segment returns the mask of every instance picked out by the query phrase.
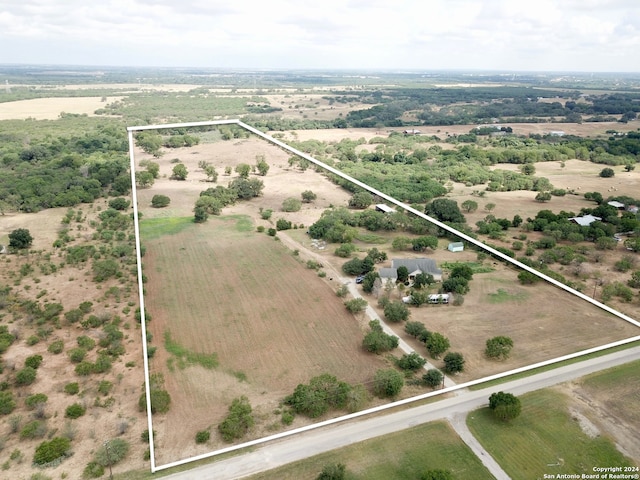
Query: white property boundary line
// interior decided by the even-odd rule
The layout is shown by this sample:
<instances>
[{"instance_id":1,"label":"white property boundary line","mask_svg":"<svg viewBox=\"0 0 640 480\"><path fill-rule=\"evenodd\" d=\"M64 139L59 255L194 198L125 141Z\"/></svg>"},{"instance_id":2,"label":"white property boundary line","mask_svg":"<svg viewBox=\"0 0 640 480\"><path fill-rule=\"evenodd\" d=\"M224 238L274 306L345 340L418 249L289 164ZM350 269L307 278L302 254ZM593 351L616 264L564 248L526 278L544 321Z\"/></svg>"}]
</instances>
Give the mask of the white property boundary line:
<instances>
[{"instance_id":1,"label":"white property boundary line","mask_svg":"<svg viewBox=\"0 0 640 480\"><path fill-rule=\"evenodd\" d=\"M159 466L155 464L153 428L150 397L149 364L147 356L146 323L142 277L142 265L140 251L139 219L135 179L135 165L133 133L137 131L221 125L236 125L295 155L299 156L328 171L419 217L424 219L499 258L533 274L562 289L639 328L640 322L516 260L453 228L407 205L288 145L237 119L225 120L127 127L128 137L134 213L134 227L136 243L139 295L145 383L145 393L147 404L147 417L149 437L151 469L152 473L230 452L265 443L286 437L419 401L439 395L456 391L490 381L506 377L630 343L640 340L640 336L637 336L555 358L424 394L287 431Z\"/></svg>"}]
</instances>

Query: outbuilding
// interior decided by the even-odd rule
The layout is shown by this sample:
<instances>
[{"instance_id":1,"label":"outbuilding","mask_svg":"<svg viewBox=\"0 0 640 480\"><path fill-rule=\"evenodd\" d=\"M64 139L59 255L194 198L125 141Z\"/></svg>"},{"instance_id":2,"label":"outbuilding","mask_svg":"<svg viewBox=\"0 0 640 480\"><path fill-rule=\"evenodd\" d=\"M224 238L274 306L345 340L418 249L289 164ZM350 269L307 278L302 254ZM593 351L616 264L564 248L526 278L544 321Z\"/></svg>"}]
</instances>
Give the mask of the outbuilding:
<instances>
[{"instance_id":1,"label":"outbuilding","mask_svg":"<svg viewBox=\"0 0 640 480\"><path fill-rule=\"evenodd\" d=\"M460 252L464 251L464 246L463 242L450 242L448 245L447 249L451 252Z\"/></svg>"}]
</instances>

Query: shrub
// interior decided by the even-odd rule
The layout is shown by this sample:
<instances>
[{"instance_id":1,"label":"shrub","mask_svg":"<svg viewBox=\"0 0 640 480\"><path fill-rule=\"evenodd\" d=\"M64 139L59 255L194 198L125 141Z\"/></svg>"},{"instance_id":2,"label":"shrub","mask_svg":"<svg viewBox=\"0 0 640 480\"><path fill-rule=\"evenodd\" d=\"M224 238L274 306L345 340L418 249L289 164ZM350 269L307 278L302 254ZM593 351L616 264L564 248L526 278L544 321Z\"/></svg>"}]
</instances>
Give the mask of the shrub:
<instances>
[{"instance_id":1,"label":"shrub","mask_svg":"<svg viewBox=\"0 0 640 480\"><path fill-rule=\"evenodd\" d=\"M78 375L83 376L87 376L94 372L94 365L91 363L87 361L83 361L79 363L78 363L75 368L75 373Z\"/></svg>"},{"instance_id":2,"label":"shrub","mask_svg":"<svg viewBox=\"0 0 640 480\"><path fill-rule=\"evenodd\" d=\"M246 396L243 396L238 398L234 399L229 409L228 415L218 427L219 431L226 442L230 442L235 439L240 438L253 426L254 422L252 414L252 408Z\"/></svg>"},{"instance_id":3,"label":"shrub","mask_svg":"<svg viewBox=\"0 0 640 480\"><path fill-rule=\"evenodd\" d=\"M291 229L292 225L292 223L285 219L281 218L277 220L276 225L276 229L279 231Z\"/></svg>"},{"instance_id":4,"label":"shrub","mask_svg":"<svg viewBox=\"0 0 640 480\"><path fill-rule=\"evenodd\" d=\"M91 338L87 336L83 335L77 338L77 343L79 347L87 351L88 351L92 350L95 346L96 342Z\"/></svg>"},{"instance_id":5,"label":"shrub","mask_svg":"<svg viewBox=\"0 0 640 480\"><path fill-rule=\"evenodd\" d=\"M48 399L47 395L42 393L39 393L28 396L25 400L25 405L31 410L35 409L39 405L46 403Z\"/></svg>"},{"instance_id":6,"label":"shrub","mask_svg":"<svg viewBox=\"0 0 640 480\"><path fill-rule=\"evenodd\" d=\"M103 476L105 472L104 466L103 466L96 462L92 461L87 464L83 471L83 478L99 478Z\"/></svg>"},{"instance_id":7,"label":"shrub","mask_svg":"<svg viewBox=\"0 0 640 480\"><path fill-rule=\"evenodd\" d=\"M486 341L485 355L490 358L499 359L505 359L509 356L510 352L513 347L513 341L510 337L502 336L497 336Z\"/></svg>"},{"instance_id":8,"label":"shrub","mask_svg":"<svg viewBox=\"0 0 640 480\"><path fill-rule=\"evenodd\" d=\"M111 381L104 380L99 383L97 390L103 395L107 395L110 391L113 385Z\"/></svg>"},{"instance_id":9,"label":"shrub","mask_svg":"<svg viewBox=\"0 0 640 480\"><path fill-rule=\"evenodd\" d=\"M36 369L41 365L43 358L41 355L34 355L27 357L25 360L25 365L26 367L30 367L34 369Z\"/></svg>"},{"instance_id":10,"label":"shrub","mask_svg":"<svg viewBox=\"0 0 640 480\"><path fill-rule=\"evenodd\" d=\"M43 422L38 420L34 420L26 424L22 430L20 434L20 439L26 439L41 438L45 436L47 430L46 426Z\"/></svg>"},{"instance_id":11,"label":"shrub","mask_svg":"<svg viewBox=\"0 0 640 480\"><path fill-rule=\"evenodd\" d=\"M103 466L108 466L116 464L126 457L129 450L129 444L125 439L117 438L108 441L97 450L94 456L94 462Z\"/></svg>"},{"instance_id":12,"label":"shrub","mask_svg":"<svg viewBox=\"0 0 640 480\"><path fill-rule=\"evenodd\" d=\"M73 363L79 363L83 361L87 353L85 349L83 348L77 347L79 348L74 348L70 350L68 352L70 359Z\"/></svg>"},{"instance_id":13,"label":"shrub","mask_svg":"<svg viewBox=\"0 0 640 480\"><path fill-rule=\"evenodd\" d=\"M426 360L419 355L415 352L408 354L404 354L397 362L398 367L403 370L406 370L414 372L422 368L426 364Z\"/></svg>"},{"instance_id":14,"label":"shrub","mask_svg":"<svg viewBox=\"0 0 640 480\"><path fill-rule=\"evenodd\" d=\"M62 437L54 437L52 440L43 442L36 448L34 456L33 463L37 465L45 465L61 458L63 458L67 455L70 448L70 443L69 439Z\"/></svg>"},{"instance_id":15,"label":"shrub","mask_svg":"<svg viewBox=\"0 0 640 480\"><path fill-rule=\"evenodd\" d=\"M21 370L16 373L15 381L18 386L23 386L32 384L36 378L36 369L32 367L26 366Z\"/></svg>"},{"instance_id":16,"label":"shrub","mask_svg":"<svg viewBox=\"0 0 640 480\"><path fill-rule=\"evenodd\" d=\"M64 342L61 340L56 340L49 345L47 351L53 354L59 354L63 351L64 347Z\"/></svg>"},{"instance_id":17,"label":"shrub","mask_svg":"<svg viewBox=\"0 0 640 480\"><path fill-rule=\"evenodd\" d=\"M435 388L442 385L444 376L439 370L435 369L429 369L422 377L424 384L432 388Z\"/></svg>"},{"instance_id":18,"label":"shrub","mask_svg":"<svg viewBox=\"0 0 640 480\"><path fill-rule=\"evenodd\" d=\"M15 409L16 405L12 392L8 391L0 391L0 414L5 415L9 414Z\"/></svg>"},{"instance_id":19,"label":"shrub","mask_svg":"<svg viewBox=\"0 0 640 480\"><path fill-rule=\"evenodd\" d=\"M85 407L77 403L74 403L66 408L65 413L65 417L67 418L76 419L84 415L86 411Z\"/></svg>"},{"instance_id":20,"label":"shrub","mask_svg":"<svg viewBox=\"0 0 640 480\"><path fill-rule=\"evenodd\" d=\"M170 407L171 399L169 393L165 390L157 389L153 389L150 391L151 403L151 409L152 413L165 413L169 411ZM143 392L139 399L138 405L140 411L146 411L146 396Z\"/></svg>"},{"instance_id":21,"label":"shrub","mask_svg":"<svg viewBox=\"0 0 640 480\"><path fill-rule=\"evenodd\" d=\"M210 438L210 434L209 430L205 430L201 431L198 431L195 436L195 442L198 444L202 444L207 442Z\"/></svg>"},{"instance_id":22,"label":"shrub","mask_svg":"<svg viewBox=\"0 0 640 480\"><path fill-rule=\"evenodd\" d=\"M70 395L74 395L78 393L79 391L79 386L77 382L73 382L65 385L64 390L64 392Z\"/></svg>"}]
</instances>

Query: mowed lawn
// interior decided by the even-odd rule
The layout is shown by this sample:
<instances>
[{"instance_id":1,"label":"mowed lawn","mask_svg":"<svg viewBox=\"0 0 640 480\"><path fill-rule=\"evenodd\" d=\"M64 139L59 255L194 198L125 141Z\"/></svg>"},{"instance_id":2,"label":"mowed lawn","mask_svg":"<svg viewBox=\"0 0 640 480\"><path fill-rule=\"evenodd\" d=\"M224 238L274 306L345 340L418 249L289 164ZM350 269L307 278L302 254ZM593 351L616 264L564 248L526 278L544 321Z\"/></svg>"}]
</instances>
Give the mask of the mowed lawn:
<instances>
[{"instance_id":1,"label":"mowed lawn","mask_svg":"<svg viewBox=\"0 0 640 480\"><path fill-rule=\"evenodd\" d=\"M440 469L450 470L455 479L462 480L472 479L479 480L494 478L446 422L434 422L407 430L366 441L290 464L261 474L249 477L250 480L310 480L316 478L326 464L344 463L348 472L347 479L354 480L419 479L427 470Z\"/></svg>"},{"instance_id":2,"label":"mowed lawn","mask_svg":"<svg viewBox=\"0 0 640 480\"><path fill-rule=\"evenodd\" d=\"M146 288L145 304L153 317L150 326L159 340L167 330L175 342L197 353L216 353L222 370L238 373L249 383L271 391L290 393L297 384L306 382L315 375L328 372L347 382L362 383L370 381L377 368L382 366L382 360L363 351L361 345L363 335L356 319L348 313L330 285L303 264L285 247L272 237L256 232L247 217L214 217L204 224L189 224L168 220L166 235L158 235L158 218L148 227L142 221L142 241L146 248L144 260L145 272L149 279ZM145 231L151 234L145 239Z\"/></svg>"},{"instance_id":3,"label":"mowed lawn","mask_svg":"<svg viewBox=\"0 0 640 480\"><path fill-rule=\"evenodd\" d=\"M583 432L579 424L572 416L569 410L570 397L556 391L549 389L521 396L522 412L519 417L509 423L497 421L487 407L470 413L467 418L467 424L474 435L511 478L524 480L543 478L544 474L593 474L593 467L620 466L629 466L634 465L618 451L612 441L602 436L592 438Z\"/></svg>"}]
</instances>

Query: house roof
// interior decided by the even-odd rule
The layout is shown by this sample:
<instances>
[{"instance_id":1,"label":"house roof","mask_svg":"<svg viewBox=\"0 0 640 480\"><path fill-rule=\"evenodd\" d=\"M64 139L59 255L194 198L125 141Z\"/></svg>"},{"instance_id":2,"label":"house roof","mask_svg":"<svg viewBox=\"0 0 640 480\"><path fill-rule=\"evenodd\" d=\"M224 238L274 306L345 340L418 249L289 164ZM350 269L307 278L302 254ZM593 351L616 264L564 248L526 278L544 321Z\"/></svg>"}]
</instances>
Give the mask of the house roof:
<instances>
[{"instance_id":1,"label":"house roof","mask_svg":"<svg viewBox=\"0 0 640 480\"><path fill-rule=\"evenodd\" d=\"M382 279L389 279L393 280L397 279L397 269L401 266L405 266L409 272L410 275L415 275L421 272L432 275L436 280L440 280L442 277L442 270L438 268L435 260L428 258L417 258L415 259L392 259L392 263L391 267L379 268L378 273Z\"/></svg>"},{"instance_id":2,"label":"house roof","mask_svg":"<svg viewBox=\"0 0 640 480\"><path fill-rule=\"evenodd\" d=\"M599 217L588 214L580 217L571 217L569 220L573 221L578 224L582 226L589 226L592 222L603 220Z\"/></svg>"},{"instance_id":3,"label":"house roof","mask_svg":"<svg viewBox=\"0 0 640 480\"><path fill-rule=\"evenodd\" d=\"M617 201L608 201L607 204L616 208L620 209L625 208L625 204Z\"/></svg>"}]
</instances>

